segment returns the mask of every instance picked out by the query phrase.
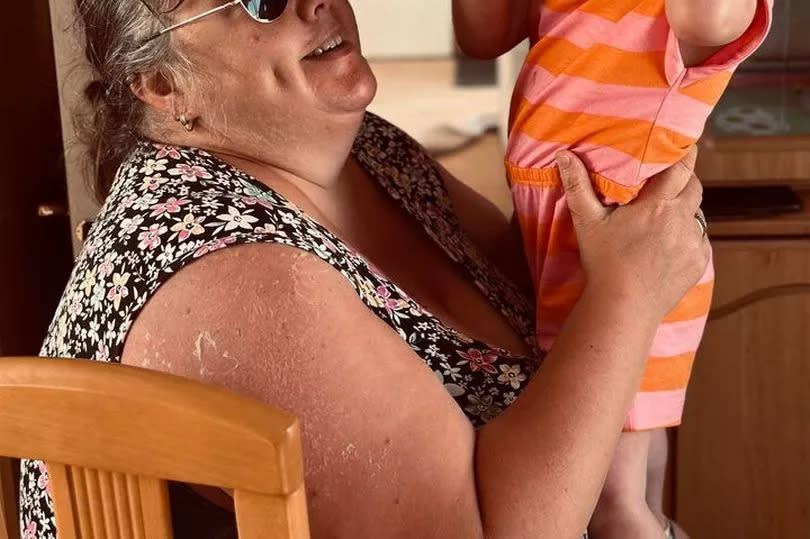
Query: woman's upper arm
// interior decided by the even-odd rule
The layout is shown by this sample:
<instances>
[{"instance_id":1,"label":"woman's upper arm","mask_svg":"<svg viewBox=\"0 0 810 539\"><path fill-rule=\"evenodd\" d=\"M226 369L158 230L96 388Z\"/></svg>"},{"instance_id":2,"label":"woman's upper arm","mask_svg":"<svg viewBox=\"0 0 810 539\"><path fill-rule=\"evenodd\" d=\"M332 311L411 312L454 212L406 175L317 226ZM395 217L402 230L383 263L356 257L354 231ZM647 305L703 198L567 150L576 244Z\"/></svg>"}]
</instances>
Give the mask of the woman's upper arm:
<instances>
[{"instance_id":1,"label":"woman's upper arm","mask_svg":"<svg viewBox=\"0 0 810 539\"><path fill-rule=\"evenodd\" d=\"M306 479L313 537L474 537L482 535L477 505L473 462L475 435L470 424L431 372L394 331L372 314L362 303L342 276L315 256L280 245L234 246L209 255L182 270L155 293L133 325L124 349L123 363L170 372L249 394L295 414L301 421Z\"/></svg>"}]
</instances>

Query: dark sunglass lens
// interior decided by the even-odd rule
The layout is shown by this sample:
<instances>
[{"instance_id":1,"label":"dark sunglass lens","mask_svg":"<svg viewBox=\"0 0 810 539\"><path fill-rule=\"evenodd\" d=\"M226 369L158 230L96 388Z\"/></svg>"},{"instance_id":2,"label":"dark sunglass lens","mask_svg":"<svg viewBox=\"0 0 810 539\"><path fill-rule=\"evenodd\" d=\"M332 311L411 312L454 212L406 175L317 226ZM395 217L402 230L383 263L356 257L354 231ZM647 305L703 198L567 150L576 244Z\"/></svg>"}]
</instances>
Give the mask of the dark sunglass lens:
<instances>
[{"instance_id":1,"label":"dark sunglass lens","mask_svg":"<svg viewBox=\"0 0 810 539\"><path fill-rule=\"evenodd\" d=\"M245 7L251 15L257 19L268 22L276 19L281 16L287 5L287 0L242 0Z\"/></svg>"}]
</instances>

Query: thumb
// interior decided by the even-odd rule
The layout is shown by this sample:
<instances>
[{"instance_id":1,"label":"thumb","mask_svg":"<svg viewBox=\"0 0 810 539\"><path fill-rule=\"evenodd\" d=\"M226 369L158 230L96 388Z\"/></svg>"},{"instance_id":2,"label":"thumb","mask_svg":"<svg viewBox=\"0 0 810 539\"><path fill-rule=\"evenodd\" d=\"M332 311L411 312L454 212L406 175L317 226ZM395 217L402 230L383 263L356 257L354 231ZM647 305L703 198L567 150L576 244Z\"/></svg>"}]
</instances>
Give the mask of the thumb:
<instances>
[{"instance_id":1,"label":"thumb","mask_svg":"<svg viewBox=\"0 0 810 539\"><path fill-rule=\"evenodd\" d=\"M586 224L603 218L609 212L602 204L595 194L588 171L580 159L570 152L561 152L555 157L567 199L567 204L575 224Z\"/></svg>"}]
</instances>

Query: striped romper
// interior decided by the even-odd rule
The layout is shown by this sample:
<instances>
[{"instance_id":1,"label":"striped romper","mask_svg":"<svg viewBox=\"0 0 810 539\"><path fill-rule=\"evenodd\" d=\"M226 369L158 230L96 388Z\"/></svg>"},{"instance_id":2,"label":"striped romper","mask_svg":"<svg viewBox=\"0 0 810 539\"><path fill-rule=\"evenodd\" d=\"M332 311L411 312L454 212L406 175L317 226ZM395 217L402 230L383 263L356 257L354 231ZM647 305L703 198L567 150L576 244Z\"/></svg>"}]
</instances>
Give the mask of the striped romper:
<instances>
[{"instance_id":1,"label":"striped romper","mask_svg":"<svg viewBox=\"0 0 810 539\"><path fill-rule=\"evenodd\" d=\"M533 45L521 72L513 98L506 160L507 172L537 296L537 334L540 347L548 351L583 288L584 280L573 226L553 157L561 150L573 150L592 171L592 182L605 203L626 204L635 198L647 179L681 160L701 136L706 120L727 86L735 68L759 47L769 30L773 0L760 0L754 22L742 37L718 51L699 66L685 68L679 44L666 19L665 0L546 0L532 39ZM713 287L713 269L711 265L701 280L659 326L639 391L625 422L625 430L636 431L679 425L688 381L710 307Z\"/></svg>"}]
</instances>

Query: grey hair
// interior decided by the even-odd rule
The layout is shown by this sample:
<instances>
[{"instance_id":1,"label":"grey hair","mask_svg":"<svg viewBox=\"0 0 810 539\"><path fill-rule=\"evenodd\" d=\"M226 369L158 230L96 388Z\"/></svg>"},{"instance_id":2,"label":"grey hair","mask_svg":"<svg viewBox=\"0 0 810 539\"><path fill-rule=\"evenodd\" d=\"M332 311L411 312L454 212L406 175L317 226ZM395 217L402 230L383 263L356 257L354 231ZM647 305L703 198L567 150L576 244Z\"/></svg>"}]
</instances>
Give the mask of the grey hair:
<instances>
[{"instance_id":1,"label":"grey hair","mask_svg":"<svg viewBox=\"0 0 810 539\"><path fill-rule=\"evenodd\" d=\"M192 63L174 47L169 34L146 40L161 29L184 0L76 0L76 9L84 40L85 54L93 69L96 78L85 88L85 95L91 107L91 115L78 118L77 126L80 136L88 147L91 159L91 184L98 199L103 200L109 193L116 171L142 135L147 120L146 107L131 91L130 86L137 74L147 72L159 72L171 84L190 83L193 74Z\"/></svg>"}]
</instances>

